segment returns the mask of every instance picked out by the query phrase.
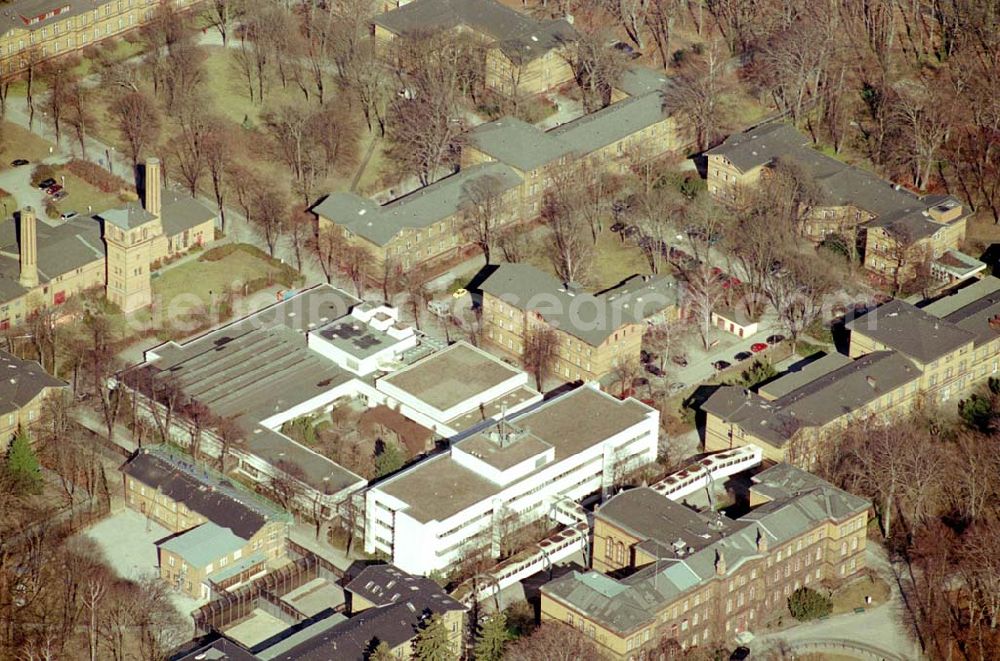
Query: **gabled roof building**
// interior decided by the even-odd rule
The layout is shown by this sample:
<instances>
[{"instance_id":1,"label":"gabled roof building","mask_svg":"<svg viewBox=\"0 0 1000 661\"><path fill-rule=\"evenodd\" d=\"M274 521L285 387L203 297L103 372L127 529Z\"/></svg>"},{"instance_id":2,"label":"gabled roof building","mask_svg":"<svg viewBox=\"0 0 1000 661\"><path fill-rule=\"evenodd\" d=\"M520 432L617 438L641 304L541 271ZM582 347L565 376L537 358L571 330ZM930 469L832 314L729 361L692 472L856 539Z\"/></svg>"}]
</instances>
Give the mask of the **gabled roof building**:
<instances>
[{"instance_id":1,"label":"gabled roof building","mask_svg":"<svg viewBox=\"0 0 1000 661\"><path fill-rule=\"evenodd\" d=\"M864 245L863 261L866 267L894 281L904 282L913 276L918 266L929 265L933 274L946 285L984 270L974 259L957 250L964 238L970 209L954 196L935 194L919 196L866 170L849 165L812 148L809 140L790 124L770 123L729 136L724 142L706 152L708 187L711 194L726 200L736 200L744 188L755 185L779 161L791 163L812 183L818 197L806 211L802 231L811 241L820 242L832 235L839 235L852 247L859 235Z\"/></svg>"},{"instance_id":2,"label":"gabled roof building","mask_svg":"<svg viewBox=\"0 0 1000 661\"><path fill-rule=\"evenodd\" d=\"M542 586L542 619L564 622L592 638L612 659L640 658L643 652L657 645L662 637L673 638L685 648L734 639L741 632L753 630L773 612L783 608L789 595L800 587L847 579L863 569L869 503L788 464L778 464L754 476L749 498L750 512L732 521L715 512L699 512L645 487L622 492L597 509L594 516L593 570L572 571Z\"/></svg>"}]
</instances>

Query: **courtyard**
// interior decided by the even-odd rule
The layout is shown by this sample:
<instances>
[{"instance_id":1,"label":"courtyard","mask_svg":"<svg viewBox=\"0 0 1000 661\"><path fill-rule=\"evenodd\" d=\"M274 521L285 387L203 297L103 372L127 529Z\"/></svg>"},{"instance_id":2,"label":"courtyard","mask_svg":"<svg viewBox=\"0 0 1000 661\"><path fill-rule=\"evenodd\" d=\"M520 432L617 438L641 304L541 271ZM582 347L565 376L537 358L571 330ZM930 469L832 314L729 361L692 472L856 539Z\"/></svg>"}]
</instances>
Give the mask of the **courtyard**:
<instances>
[{"instance_id":1,"label":"courtyard","mask_svg":"<svg viewBox=\"0 0 1000 661\"><path fill-rule=\"evenodd\" d=\"M125 509L108 517L80 534L94 541L101 549L108 563L121 578L132 580L138 580L145 577L159 576L156 542L171 536L172 532L134 510ZM171 599L175 607L182 613L187 615L208 601L196 600L176 592L171 591Z\"/></svg>"}]
</instances>

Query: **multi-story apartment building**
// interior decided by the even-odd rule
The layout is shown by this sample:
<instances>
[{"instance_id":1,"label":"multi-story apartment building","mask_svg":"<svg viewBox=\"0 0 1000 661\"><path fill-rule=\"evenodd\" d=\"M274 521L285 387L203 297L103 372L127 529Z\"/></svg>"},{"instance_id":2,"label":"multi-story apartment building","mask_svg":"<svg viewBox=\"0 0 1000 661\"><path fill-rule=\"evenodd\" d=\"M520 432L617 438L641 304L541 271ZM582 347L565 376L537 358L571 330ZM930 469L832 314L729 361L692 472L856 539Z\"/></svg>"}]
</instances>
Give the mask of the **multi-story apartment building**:
<instances>
[{"instance_id":1,"label":"multi-story apartment building","mask_svg":"<svg viewBox=\"0 0 1000 661\"><path fill-rule=\"evenodd\" d=\"M621 363L639 363L643 334L650 320L657 318L673 318L677 316L677 287L670 276L634 276L614 288L595 294L584 292L576 285L560 283L556 278L528 264L500 264L481 284L483 337L486 343L520 358L524 358L526 337L539 327L554 329L558 341L551 373L566 380L598 380L611 373Z\"/></svg>"},{"instance_id":2,"label":"multi-story apartment building","mask_svg":"<svg viewBox=\"0 0 1000 661\"><path fill-rule=\"evenodd\" d=\"M495 558L499 554L501 537L547 516L554 505L563 500L573 501L598 491L607 495L618 477L655 461L657 450L659 412L633 399L619 400L588 384L496 424L489 424L452 443L448 451L419 463L369 487L366 493L365 520L365 551L370 553L381 552L391 556L393 563L410 572L420 574L449 569L470 552L487 548Z\"/></svg>"},{"instance_id":3,"label":"multi-story apartment building","mask_svg":"<svg viewBox=\"0 0 1000 661\"><path fill-rule=\"evenodd\" d=\"M21 359L0 349L0 369L5 378L0 382L0 454L5 454L10 442L19 429L32 427L40 419L43 404L47 398L66 388L68 384L48 374L38 362Z\"/></svg>"},{"instance_id":4,"label":"multi-story apartment building","mask_svg":"<svg viewBox=\"0 0 1000 661\"><path fill-rule=\"evenodd\" d=\"M3 15L10 20L0 37L0 74L15 74L42 60L73 52L138 28L152 20L161 0L111 0L106 2L82 0L18 0L4 6ZM169 0L178 9L188 9L197 4L199 0Z\"/></svg>"},{"instance_id":5,"label":"multi-story apartment building","mask_svg":"<svg viewBox=\"0 0 1000 661\"><path fill-rule=\"evenodd\" d=\"M369 268L373 278L381 277L388 262L405 269L421 266L433 267L476 249L469 232L463 231L466 222L477 219L476 213L492 213L495 231L508 224L537 219L545 191L557 177L583 159L592 167L623 173L634 158L653 159L687 144L678 134L676 123L665 108L663 90L648 81L656 76L631 73L622 88L636 92L599 111L546 131L509 116L480 126L467 133L459 171L421 189L382 204L349 192L334 192L313 207L320 232L337 232L348 244L365 248L373 258Z\"/></svg>"},{"instance_id":6,"label":"multi-story apartment building","mask_svg":"<svg viewBox=\"0 0 1000 661\"><path fill-rule=\"evenodd\" d=\"M864 265L870 270L899 283L910 279L924 266L937 275L932 265L940 261L975 262L957 250L965 236L967 220L972 211L956 198L946 195L917 196L862 169L850 166L810 147L808 139L789 124L777 123L757 127L729 137L720 145L707 151L707 180L710 193L724 200L736 201L744 191L770 176L773 166L780 161L790 163L813 184L817 197L805 211L801 234L818 244L832 235L840 236L850 249L860 249Z\"/></svg>"},{"instance_id":7,"label":"multi-story apartment building","mask_svg":"<svg viewBox=\"0 0 1000 661\"><path fill-rule=\"evenodd\" d=\"M373 34L378 46L385 50L396 38L445 31L460 32L481 40L485 45L485 83L488 88L508 96L535 96L574 80L574 73L567 50L576 39L576 32L565 19L538 21L493 0L416 0L376 16L373 20Z\"/></svg>"},{"instance_id":8,"label":"multi-story apartment building","mask_svg":"<svg viewBox=\"0 0 1000 661\"><path fill-rule=\"evenodd\" d=\"M597 509L594 516L593 567L590 571L572 571L541 587L541 618L567 623L592 639L609 658L640 660L664 638L675 639L685 648L732 641L737 635L763 624L774 613L783 610L790 595L801 587L845 580L863 570L869 503L788 464L779 464L754 476L749 496L750 511L735 521L715 512L697 512L645 486L619 494Z\"/></svg>"},{"instance_id":9,"label":"multi-story apartment building","mask_svg":"<svg viewBox=\"0 0 1000 661\"><path fill-rule=\"evenodd\" d=\"M241 489L206 467L194 465L184 458L157 446L142 449L122 467L127 507L138 511L176 534L158 542L160 577L175 588L196 599L206 598L215 591L242 583L280 563L286 555L285 541L291 517L276 506L247 491Z\"/></svg>"},{"instance_id":10,"label":"multi-story apartment building","mask_svg":"<svg viewBox=\"0 0 1000 661\"><path fill-rule=\"evenodd\" d=\"M18 325L34 310L59 305L71 296L88 289L104 288L107 298L128 313L146 306L151 302L151 270L165 258L185 253L193 248L213 241L217 213L194 198L171 190L163 191L158 159L150 158L147 163L143 206L131 205L101 212L93 217L79 217L68 221L39 219L31 206L20 210L18 222L0 223L0 329Z\"/></svg>"},{"instance_id":11,"label":"multi-story apartment building","mask_svg":"<svg viewBox=\"0 0 1000 661\"><path fill-rule=\"evenodd\" d=\"M762 446L766 458L808 466L822 450L822 441L854 420L884 420L905 416L920 402L940 406L965 396L1000 370L1000 279L991 276L920 308L896 299L846 324L851 332L849 355L831 354L796 372L790 373L752 392L736 386L721 386L700 406L706 415L705 450L720 450L751 443Z\"/></svg>"}]
</instances>

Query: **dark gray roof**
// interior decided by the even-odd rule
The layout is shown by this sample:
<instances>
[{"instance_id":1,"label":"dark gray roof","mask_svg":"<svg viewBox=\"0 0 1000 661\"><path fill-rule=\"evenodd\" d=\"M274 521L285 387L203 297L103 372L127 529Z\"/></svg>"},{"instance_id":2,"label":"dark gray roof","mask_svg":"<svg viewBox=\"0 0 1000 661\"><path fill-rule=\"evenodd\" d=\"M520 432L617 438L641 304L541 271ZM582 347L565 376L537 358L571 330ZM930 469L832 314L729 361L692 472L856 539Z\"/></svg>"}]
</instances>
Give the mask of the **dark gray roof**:
<instances>
[{"instance_id":1,"label":"dark gray roof","mask_svg":"<svg viewBox=\"0 0 1000 661\"><path fill-rule=\"evenodd\" d=\"M642 66L632 66L624 71L615 85L617 89L632 97L640 96L667 88L671 83L671 79L661 71L655 70Z\"/></svg>"},{"instance_id":2,"label":"dark gray roof","mask_svg":"<svg viewBox=\"0 0 1000 661\"><path fill-rule=\"evenodd\" d=\"M544 131L515 117L504 117L475 127L467 135L469 141L476 149L525 173L557 160L572 152L570 145L551 132Z\"/></svg>"},{"instance_id":3,"label":"dark gray roof","mask_svg":"<svg viewBox=\"0 0 1000 661\"><path fill-rule=\"evenodd\" d=\"M193 641L184 645L181 649L177 650L169 657L170 661L257 661L258 658L241 645L218 634L213 634L209 640Z\"/></svg>"},{"instance_id":4,"label":"dark gray roof","mask_svg":"<svg viewBox=\"0 0 1000 661\"><path fill-rule=\"evenodd\" d=\"M92 218L80 217L52 226L40 220L36 220L36 234L38 250L38 267L40 284L48 283L60 275L68 273L106 257L106 247L102 236L100 222ZM16 221L10 220L0 223L0 254L0 277L0 300L9 301L27 292L18 282L20 268Z\"/></svg>"},{"instance_id":5,"label":"dark gray roof","mask_svg":"<svg viewBox=\"0 0 1000 661\"><path fill-rule=\"evenodd\" d=\"M368 658L373 642L386 642L391 649L403 644L414 637L424 617L455 611L466 611L467 607L450 597L431 579L412 576L390 565L366 568L359 576L346 586L347 590L357 593L376 604L347 619L330 626L323 621L296 633L296 640L302 641L292 646L282 645L279 653L273 648L265 651L259 655L269 661L327 661L331 659L361 661ZM311 630L316 631L315 635L309 636Z\"/></svg>"},{"instance_id":6,"label":"dark gray roof","mask_svg":"<svg viewBox=\"0 0 1000 661\"><path fill-rule=\"evenodd\" d=\"M990 322L1000 316L1000 279L993 276L989 276L951 296L938 301L923 309L928 313L942 316L942 321L974 334L976 346L994 341L1000 332L1000 328Z\"/></svg>"},{"instance_id":7,"label":"dark gray roof","mask_svg":"<svg viewBox=\"0 0 1000 661\"><path fill-rule=\"evenodd\" d=\"M625 324L638 323L676 303L676 286L671 278L663 275L633 277L613 288L597 294L592 294L568 288L553 276L528 264L520 263L505 263L498 266L481 284L480 290L519 308L538 311L549 324L566 332L593 346L598 346Z\"/></svg>"},{"instance_id":8,"label":"dark gray roof","mask_svg":"<svg viewBox=\"0 0 1000 661\"><path fill-rule=\"evenodd\" d=\"M416 0L405 5L374 17L373 22L395 34L401 34L449 30L463 25L482 33L494 40L507 56L516 62L526 62L537 58L551 50L576 39L576 33L568 22L562 19L539 21L492 0Z\"/></svg>"},{"instance_id":9,"label":"dark gray roof","mask_svg":"<svg viewBox=\"0 0 1000 661\"><path fill-rule=\"evenodd\" d=\"M841 490L805 472L784 463L755 475L753 489L772 499L736 520L728 522L721 531L703 531L710 539L700 538L696 546L682 545L656 548L657 561L620 580L592 571L583 573L574 571L542 586L542 592L569 605L605 626L624 634L653 623L662 607L716 577L716 559L721 556L725 561L727 576L746 562L764 557L757 547L758 536L766 539L772 548L805 533L826 521L840 521L870 508L870 503ZM656 501L640 491L638 497L626 492L607 502L603 510L620 498L624 500L618 518L632 519L639 526L653 526L658 512L664 514L664 525L656 531L660 538L684 537L684 527L694 522L676 508L681 507L659 493ZM631 502L637 502L649 512L630 514L626 511ZM681 529L671 528L679 522Z\"/></svg>"},{"instance_id":10,"label":"dark gray roof","mask_svg":"<svg viewBox=\"0 0 1000 661\"><path fill-rule=\"evenodd\" d=\"M808 139L791 125L781 122L768 124L729 136L721 145L707 151L707 155L722 155L743 172L782 159L792 162L815 182L821 195L821 203L830 206L854 206L876 216L867 224L874 227L881 227L905 244L930 236L948 224L936 221L928 215L928 209L939 206L946 207L962 204L956 198L945 195L929 195L922 198L861 168L854 167L811 148Z\"/></svg>"},{"instance_id":11,"label":"dark gray roof","mask_svg":"<svg viewBox=\"0 0 1000 661\"><path fill-rule=\"evenodd\" d=\"M478 126L468 134L470 142L479 150L501 162L506 163L522 171L529 171L572 154L585 155L605 147L665 119L670 114L665 107L666 98L660 86L638 96L628 98L547 131L542 130L513 117L506 117ZM638 93L643 83L636 81L628 86ZM635 78L649 78L636 73Z\"/></svg>"},{"instance_id":12,"label":"dark gray roof","mask_svg":"<svg viewBox=\"0 0 1000 661\"><path fill-rule=\"evenodd\" d=\"M234 418L244 432L245 448L274 465L285 462L299 467L303 481L317 489L339 491L363 480L327 458L260 424L263 420L308 400L352 379L352 375L307 347L306 332L346 315L359 300L328 285L319 285L282 302L181 344L170 342L148 351L149 361L139 368L148 370L154 380L172 379L186 395L205 405L216 415Z\"/></svg>"},{"instance_id":13,"label":"dark gray roof","mask_svg":"<svg viewBox=\"0 0 1000 661\"><path fill-rule=\"evenodd\" d=\"M721 386L700 406L703 410L741 427L778 447L786 443L801 427L819 427L861 408L890 391L919 378L921 372L915 365L902 355L893 351L878 351L862 356L839 368L827 371L772 401L766 400L755 393L736 386Z\"/></svg>"},{"instance_id":14,"label":"dark gray roof","mask_svg":"<svg viewBox=\"0 0 1000 661\"><path fill-rule=\"evenodd\" d=\"M975 340L975 334L947 320L943 320L924 310L898 299L893 300L847 323L846 327L854 332L858 332L923 364L929 363Z\"/></svg>"},{"instance_id":15,"label":"dark gray roof","mask_svg":"<svg viewBox=\"0 0 1000 661\"><path fill-rule=\"evenodd\" d=\"M608 106L596 112L581 117L551 130L552 135L559 138L578 154L588 154L632 135L667 118L669 110L666 106L666 96L661 90L637 97L631 97Z\"/></svg>"},{"instance_id":16,"label":"dark gray roof","mask_svg":"<svg viewBox=\"0 0 1000 661\"><path fill-rule=\"evenodd\" d=\"M156 219L156 216L148 212L141 206L136 203L130 203L123 207L108 209L95 215L100 219L124 230L130 230Z\"/></svg>"},{"instance_id":17,"label":"dark gray roof","mask_svg":"<svg viewBox=\"0 0 1000 661\"><path fill-rule=\"evenodd\" d=\"M775 399L787 394L824 375L850 364L852 361L847 355L836 353L827 354L795 371L788 372L758 388L759 392L765 397Z\"/></svg>"},{"instance_id":18,"label":"dark gray roof","mask_svg":"<svg viewBox=\"0 0 1000 661\"><path fill-rule=\"evenodd\" d=\"M743 172L769 163L776 158L798 150L807 144L808 140L791 125L783 123L772 123L753 128L743 132L730 135L720 145L708 150L705 154L723 156L736 167Z\"/></svg>"},{"instance_id":19,"label":"dark gray roof","mask_svg":"<svg viewBox=\"0 0 1000 661\"><path fill-rule=\"evenodd\" d=\"M734 522L722 516L704 515L682 504L671 500L650 487L640 487L620 493L609 500L595 512L595 518L604 520L639 539L650 540L662 548L660 556L675 543L693 551L702 548L734 527Z\"/></svg>"},{"instance_id":20,"label":"dark gray roof","mask_svg":"<svg viewBox=\"0 0 1000 661\"><path fill-rule=\"evenodd\" d=\"M4 350L0 350L0 413L7 413L15 411L28 404L47 388L60 388L67 387L67 383L48 374L37 361L23 360Z\"/></svg>"},{"instance_id":21,"label":"dark gray roof","mask_svg":"<svg viewBox=\"0 0 1000 661\"><path fill-rule=\"evenodd\" d=\"M124 474L196 512L221 528L227 529L240 538L248 540L270 521L288 521L288 515L274 505L254 494L249 492L218 473L202 465L196 465L183 456L172 453L164 448L155 446L140 449L121 469Z\"/></svg>"},{"instance_id":22,"label":"dark gray roof","mask_svg":"<svg viewBox=\"0 0 1000 661\"><path fill-rule=\"evenodd\" d=\"M313 207L313 212L379 245L384 245L406 228L424 228L457 214L470 200L468 187L479 182L490 182L497 192L502 192L518 187L523 180L514 169L501 163L488 163L468 168L381 206L369 199L347 192L334 192Z\"/></svg>"},{"instance_id":23,"label":"dark gray roof","mask_svg":"<svg viewBox=\"0 0 1000 661\"><path fill-rule=\"evenodd\" d=\"M219 216L216 211L200 201L182 192L171 190L164 190L161 212L161 222L164 234L168 236L175 236L185 231L209 221L213 221Z\"/></svg>"},{"instance_id":24,"label":"dark gray roof","mask_svg":"<svg viewBox=\"0 0 1000 661\"><path fill-rule=\"evenodd\" d=\"M344 586L346 590L362 597L369 602L377 606L386 606L419 591L427 595L439 594L448 596L435 581L425 577L411 575L390 564L381 564L367 566L352 580Z\"/></svg>"}]
</instances>

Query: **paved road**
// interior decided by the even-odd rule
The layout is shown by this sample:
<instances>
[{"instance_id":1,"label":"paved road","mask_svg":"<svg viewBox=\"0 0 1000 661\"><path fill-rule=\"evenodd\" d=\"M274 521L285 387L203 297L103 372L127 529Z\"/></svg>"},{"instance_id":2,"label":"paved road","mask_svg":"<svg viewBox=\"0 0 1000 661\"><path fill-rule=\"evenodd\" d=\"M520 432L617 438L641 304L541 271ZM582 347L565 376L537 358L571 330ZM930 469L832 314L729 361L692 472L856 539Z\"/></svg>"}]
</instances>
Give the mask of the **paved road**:
<instances>
[{"instance_id":1,"label":"paved road","mask_svg":"<svg viewBox=\"0 0 1000 661\"><path fill-rule=\"evenodd\" d=\"M812 644L818 641L836 641L857 642L885 652L886 658L921 659L922 655L918 645L911 637L901 622L904 608L900 594L884 551L879 545L869 543L866 552L866 561L891 587L891 597L886 603L874 607L861 614L850 613L831 617L825 620L800 625L781 631L758 636L750 645L752 650L762 652L779 641L786 641L793 649L798 646Z\"/></svg>"}]
</instances>

